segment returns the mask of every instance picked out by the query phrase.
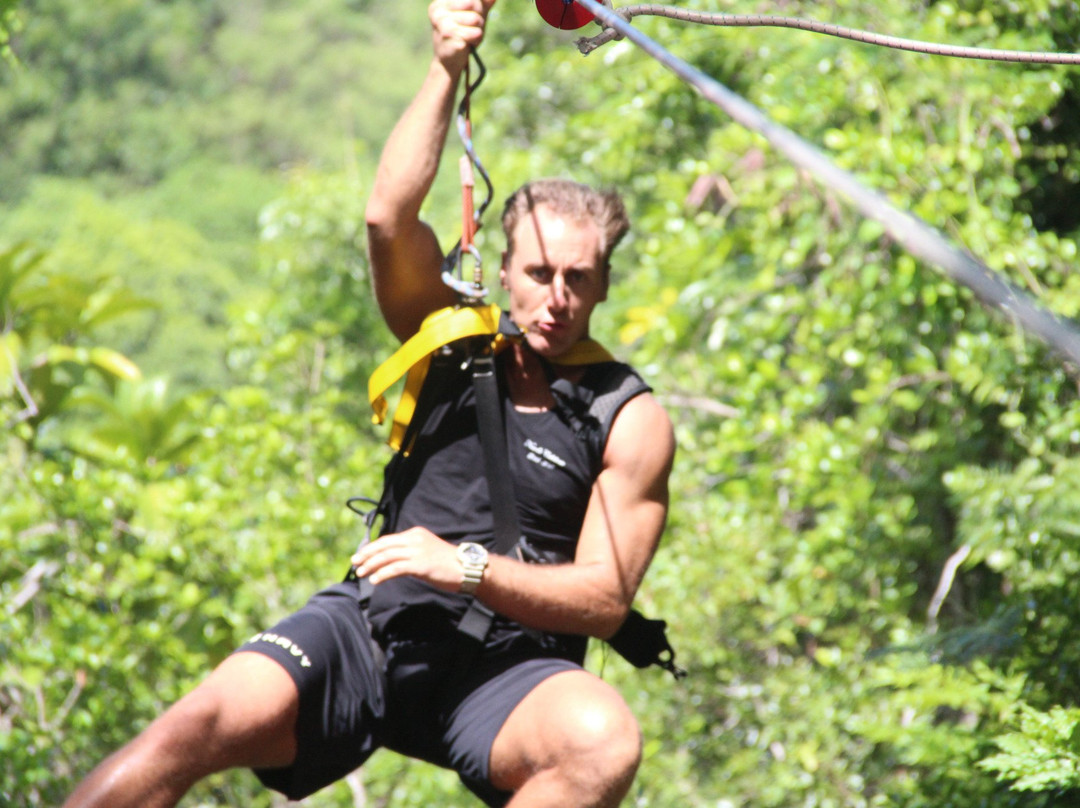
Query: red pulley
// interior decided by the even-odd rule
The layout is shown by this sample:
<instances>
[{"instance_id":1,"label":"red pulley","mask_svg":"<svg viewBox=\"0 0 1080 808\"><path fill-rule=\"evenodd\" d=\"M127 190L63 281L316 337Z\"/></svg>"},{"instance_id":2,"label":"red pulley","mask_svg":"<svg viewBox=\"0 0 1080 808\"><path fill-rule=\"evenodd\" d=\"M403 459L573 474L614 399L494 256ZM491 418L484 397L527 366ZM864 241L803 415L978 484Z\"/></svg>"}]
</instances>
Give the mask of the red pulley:
<instances>
[{"instance_id":1,"label":"red pulley","mask_svg":"<svg viewBox=\"0 0 1080 808\"><path fill-rule=\"evenodd\" d=\"M592 21L594 16L573 0L535 0L536 6L542 18L553 27L565 30L572 30L580 28Z\"/></svg>"}]
</instances>

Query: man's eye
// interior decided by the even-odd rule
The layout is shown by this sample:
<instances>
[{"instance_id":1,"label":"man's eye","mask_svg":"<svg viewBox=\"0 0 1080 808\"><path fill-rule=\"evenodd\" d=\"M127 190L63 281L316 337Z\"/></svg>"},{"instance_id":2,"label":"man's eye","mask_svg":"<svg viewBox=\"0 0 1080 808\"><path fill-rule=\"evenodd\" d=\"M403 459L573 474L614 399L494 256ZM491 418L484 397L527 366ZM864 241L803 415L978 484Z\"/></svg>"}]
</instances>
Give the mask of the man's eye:
<instances>
[{"instance_id":1,"label":"man's eye","mask_svg":"<svg viewBox=\"0 0 1080 808\"><path fill-rule=\"evenodd\" d=\"M534 280L540 283L546 283L550 282L552 274L550 270L545 268L537 268L530 270L529 274Z\"/></svg>"}]
</instances>

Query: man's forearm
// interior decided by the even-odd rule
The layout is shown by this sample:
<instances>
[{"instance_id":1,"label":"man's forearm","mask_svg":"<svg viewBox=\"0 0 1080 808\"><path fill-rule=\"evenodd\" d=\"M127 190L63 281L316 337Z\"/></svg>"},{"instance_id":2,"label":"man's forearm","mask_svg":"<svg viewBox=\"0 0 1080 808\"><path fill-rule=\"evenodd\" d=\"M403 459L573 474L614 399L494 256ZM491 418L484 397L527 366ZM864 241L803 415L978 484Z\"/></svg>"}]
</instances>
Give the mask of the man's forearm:
<instances>
[{"instance_id":1,"label":"man's forearm","mask_svg":"<svg viewBox=\"0 0 1080 808\"><path fill-rule=\"evenodd\" d=\"M487 12L490 7L484 0L434 0L428 8L432 30L433 57L424 81L415 98L392 131L381 157L367 211L369 227L382 228L412 224L435 178L451 120L457 87L469 61L471 49L478 46L482 40Z\"/></svg>"},{"instance_id":2,"label":"man's forearm","mask_svg":"<svg viewBox=\"0 0 1080 808\"><path fill-rule=\"evenodd\" d=\"M557 565L530 564L502 555L491 555L475 594L481 601L504 616L540 630L587 635L606 638L616 631L626 617L644 568L629 576L619 576L609 563L580 561ZM412 576L446 592L460 592L463 581L463 570L457 545L443 540L426 528L414 527L400 533L384 535L358 548L351 558L356 576L369 579L373 586L400 576Z\"/></svg>"},{"instance_id":3,"label":"man's forearm","mask_svg":"<svg viewBox=\"0 0 1080 808\"><path fill-rule=\"evenodd\" d=\"M585 635L605 639L617 631L629 611L634 593L624 591L611 580L610 572L602 567L576 564L548 565L527 564L507 557L493 556L475 595L493 610L528 627L544 631Z\"/></svg>"},{"instance_id":4,"label":"man's forearm","mask_svg":"<svg viewBox=\"0 0 1080 808\"><path fill-rule=\"evenodd\" d=\"M368 228L386 229L391 236L395 223L418 217L420 208L430 189L437 173L450 124L457 87L462 72L433 59L421 89L393 129L382 153L367 208Z\"/></svg>"}]
</instances>

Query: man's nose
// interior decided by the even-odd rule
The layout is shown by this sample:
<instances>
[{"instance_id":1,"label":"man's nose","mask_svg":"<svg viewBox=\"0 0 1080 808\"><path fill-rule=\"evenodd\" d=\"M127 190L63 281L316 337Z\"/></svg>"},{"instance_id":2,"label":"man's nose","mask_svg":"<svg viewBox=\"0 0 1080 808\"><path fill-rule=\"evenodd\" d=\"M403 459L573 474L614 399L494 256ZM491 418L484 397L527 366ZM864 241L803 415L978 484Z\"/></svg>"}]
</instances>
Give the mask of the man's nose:
<instances>
[{"instance_id":1,"label":"man's nose","mask_svg":"<svg viewBox=\"0 0 1080 808\"><path fill-rule=\"evenodd\" d=\"M568 297L565 282L561 275L556 274L550 286L550 308L557 310L561 310L566 308L568 304Z\"/></svg>"}]
</instances>

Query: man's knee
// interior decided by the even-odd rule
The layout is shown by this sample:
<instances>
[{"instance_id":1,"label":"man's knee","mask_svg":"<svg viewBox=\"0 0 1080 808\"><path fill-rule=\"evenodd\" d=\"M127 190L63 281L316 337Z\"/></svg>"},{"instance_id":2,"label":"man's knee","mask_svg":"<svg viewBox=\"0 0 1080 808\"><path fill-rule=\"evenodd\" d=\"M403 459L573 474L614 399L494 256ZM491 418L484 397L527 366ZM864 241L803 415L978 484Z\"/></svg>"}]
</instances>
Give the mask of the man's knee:
<instances>
[{"instance_id":1,"label":"man's knee","mask_svg":"<svg viewBox=\"0 0 1080 808\"><path fill-rule=\"evenodd\" d=\"M608 794L622 792L632 781L641 759L641 734L636 720L618 693L606 684L585 673L554 676L539 686L513 713L497 739L491 755L496 784L503 788L516 789L537 774L560 783L572 793ZM610 800L601 800L596 804L610 804Z\"/></svg>"},{"instance_id":2,"label":"man's knee","mask_svg":"<svg viewBox=\"0 0 1080 808\"><path fill-rule=\"evenodd\" d=\"M96 808L100 806L173 805L201 778L222 767L215 765L213 731L215 710L212 703L197 688L167 710L131 741L104 760L80 783L65 804L65 808Z\"/></svg>"},{"instance_id":3,"label":"man's knee","mask_svg":"<svg viewBox=\"0 0 1080 808\"><path fill-rule=\"evenodd\" d=\"M598 704L593 703L575 712L567 728L568 750L570 759L582 764L586 770L595 772L598 778L615 781L633 778L641 761L642 742L640 728L633 715L620 699Z\"/></svg>"},{"instance_id":4,"label":"man's knee","mask_svg":"<svg viewBox=\"0 0 1080 808\"><path fill-rule=\"evenodd\" d=\"M295 725L298 696L291 678L274 660L251 653L231 656L202 683L172 706L143 733L143 743L165 754L181 759L183 764L201 776L230 767L274 767L288 765L295 757Z\"/></svg>"},{"instance_id":5,"label":"man's knee","mask_svg":"<svg viewBox=\"0 0 1080 808\"><path fill-rule=\"evenodd\" d=\"M101 763L76 789L65 805L69 808L175 805L195 782L212 773L236 766L264 766L287 765L295 755L294 727L297 698L295 685L276 663L268 659L243 659L244 654L237 654L221 665L207 680L167 710L131 742Z\"/></svg>"}]
</instances>

